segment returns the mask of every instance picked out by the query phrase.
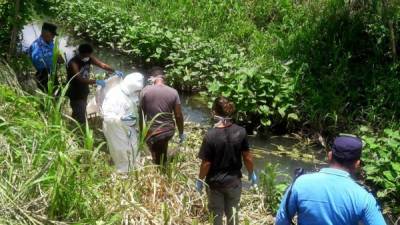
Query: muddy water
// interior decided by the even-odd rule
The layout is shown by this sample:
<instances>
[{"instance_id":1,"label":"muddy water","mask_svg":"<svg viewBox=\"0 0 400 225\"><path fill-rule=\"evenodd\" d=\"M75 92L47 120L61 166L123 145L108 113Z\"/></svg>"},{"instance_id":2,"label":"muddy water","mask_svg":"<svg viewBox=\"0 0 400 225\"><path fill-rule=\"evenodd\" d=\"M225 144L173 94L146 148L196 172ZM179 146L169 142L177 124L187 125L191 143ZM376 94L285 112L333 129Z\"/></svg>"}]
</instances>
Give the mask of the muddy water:
<instances>
[{"instance_id":1,"label":"muddy water","mask_svg":"<svg viewBox=\"0 0 400 225\"><path fill-rule=\"evenodd\" d=\"M308 170L313 170L317 167L321 167L324 156L323 150L319 147L310 147L300 143L297 139L287 136L268 137L250 136L250 142L251 146L255 151L255 162L257 170L261 170L267 162L278 165L279 170L284 173L292 174L295 168L302 167ZM205 126L210 126L210 113L206 103L199 95L193 95L181 94L181 100L186 121L199 123ZM135 71L135 62L131 61L127 56L120 54L112 49L95 46L95 55L99 58L113 67L126 73L127 74ZM67 60L73 57L76 47L84 41L80 38L71 36L66 32L61 30L58 38L60 50L66 55ZM22 32L22 38L21 47L25 51L29 46L40 34L40 29L41 23L33 23L25 26ZM103 71L95 68L94 73Z\"/></svg>"}]
</instances>

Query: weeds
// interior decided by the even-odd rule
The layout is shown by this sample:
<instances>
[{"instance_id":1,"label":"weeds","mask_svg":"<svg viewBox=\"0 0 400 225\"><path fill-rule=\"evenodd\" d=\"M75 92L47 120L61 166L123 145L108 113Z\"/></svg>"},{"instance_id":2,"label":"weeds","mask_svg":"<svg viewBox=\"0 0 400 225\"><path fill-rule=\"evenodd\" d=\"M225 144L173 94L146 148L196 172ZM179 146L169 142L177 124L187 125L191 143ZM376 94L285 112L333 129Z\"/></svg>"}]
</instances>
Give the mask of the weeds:
<instances>
[{"instance_id":1,"label":"weeds","mask_svg":"<svg viewBox=\"0 0 400 225\"><path fill-rule=\"evenodd\" d=\"M55 120L40 111L41 96L31 97L18 95L10 89L0 85L1 118L0 129L0 171L1 175L0 190L1 220L33 224L61 224L65 223L102 224L207 224L206 198L195 191L194 184L199 164L197 153L202 139L203 129L188 125L188 144L183 152L177 152L168 165L166 172L162 172L158 167L151 164L149 156L142 158L142 167L136 168L126 177L121 177L113 172L113 167L107 163L110 159L109 155L99 150L104 143L95 142L90 128L69 130L64 121L67 117L61 116L61 120ZM266 212L262 206L263 194L245 191L242 203L241 218L260 224L272 224L272 217L258 217ZM175 144L171 149L176 149Z\"/></svg>"},{"instance_id":2,"label":"weeds","mask_svg":"<svg viewBox=\"0 0 400 225\"><path fill-rule=\"evenodd\" d=\"M264 203L267 210L272 213L276 212L278 210L280 202L287 187L289 182L287 181L289 180L288 176L278 172L278 164L273 165L269 163L267 163L264 168L259 175L260 179L260 187L265 194L265 198Z\"/></svg>"},{"instance_id":3,"label":"weeds","mask_svg":"<svg viewBox=\"0 0 400 225\"><path fill-rule=\"evenodd\" d=\"M366 181L377 189L377 196L383 203L384 212L385 211L393 216L392 220L393 224L397 217L400 217L400 209L398 202L400 201L398 193L400 192L400 134L398 130L386 129L381 133L372 133L371 130L366 127L362 127L360 131L364 134L363 139L365 143L365 147L362 160L365 165L363 168L366 176Z\"/></svg>"}]
</instances>

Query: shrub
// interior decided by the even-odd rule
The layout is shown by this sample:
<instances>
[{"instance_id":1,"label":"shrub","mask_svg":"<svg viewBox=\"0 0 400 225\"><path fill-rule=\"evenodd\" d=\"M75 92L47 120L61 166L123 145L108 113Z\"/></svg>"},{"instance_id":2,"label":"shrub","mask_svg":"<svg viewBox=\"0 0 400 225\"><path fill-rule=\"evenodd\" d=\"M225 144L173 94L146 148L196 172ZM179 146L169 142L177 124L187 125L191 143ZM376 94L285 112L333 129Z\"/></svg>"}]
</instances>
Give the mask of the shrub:
<instances>
[{"instance_id":1,"label":"shrub","mask_svg":"<svg viewBox=\"0 0 400 225\"><path fill-rule=\"evenodd\" d=\"M367 182L378 190L377 196L384 204L384 209L386 212L390 212L394 215L400 215L400 209L399 205L400 199L399 192L400 194L400 133L398 129L386 129L380 134L375 134L370 132L364 127L362 130L364 134L362 137L365 143L362 160L365 165L363 169L365 172Z\"/></svg>"},{"instance_id":2,"label":"shrub","mask_svg":"<svg viewBox=\"0 0 400 225\"><path fill-rule=\"evenodd\" d=\"M208 89L211 98L221 95L231 98L236 104L239 112L239 119L246 122L251 115L255 118L251 122L261 123L266 126L272 124L272 120L278 123L289 120L297 120L293 102L293 79L287 75L289 68L273 58L270 63L266 63L264 57L256 61L249 58L244 49L234 45L228 46L218 41L201 39L191 28L173 29L164 28L156 22L147 22L118 6L105 4L101 1L82 1L70 2L63 1L52 8L57 14L57 18L68 27L72 27L77 34L85 36L126 53L135 58L146 67L156 64L165 65L168 70L168 79L172 85L182 90L203 90ZM76 23L76 21L86 21L83 23Z\"/></svg>"}]
</instances>

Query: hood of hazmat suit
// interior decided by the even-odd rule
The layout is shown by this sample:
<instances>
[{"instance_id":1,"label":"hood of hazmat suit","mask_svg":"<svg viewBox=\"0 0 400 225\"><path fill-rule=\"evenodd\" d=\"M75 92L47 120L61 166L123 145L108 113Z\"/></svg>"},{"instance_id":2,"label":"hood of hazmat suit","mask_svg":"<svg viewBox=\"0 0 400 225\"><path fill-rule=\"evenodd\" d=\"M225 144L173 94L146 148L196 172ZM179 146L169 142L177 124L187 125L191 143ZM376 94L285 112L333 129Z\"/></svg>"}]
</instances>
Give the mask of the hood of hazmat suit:
<instances>
[{"instance_id":1,"label":"hood of hazmat suit","mask_svg":"<svg viewBox=\"0 0 400 225\"><path fill-rule=\"evenodd\" d=\"M117 84L104 92L104 99L99 98L97 102L101 105L100 109L100 113L103 118L103 131L106 138L108 147L112 158L118 173L127 173L136 165L139 159L138 146L138 133L136 127L136 123L138 116L138 105L140 92L143 87L143 75L139 73L132 73L127 76Z\"/></svg>"}]
</instances>

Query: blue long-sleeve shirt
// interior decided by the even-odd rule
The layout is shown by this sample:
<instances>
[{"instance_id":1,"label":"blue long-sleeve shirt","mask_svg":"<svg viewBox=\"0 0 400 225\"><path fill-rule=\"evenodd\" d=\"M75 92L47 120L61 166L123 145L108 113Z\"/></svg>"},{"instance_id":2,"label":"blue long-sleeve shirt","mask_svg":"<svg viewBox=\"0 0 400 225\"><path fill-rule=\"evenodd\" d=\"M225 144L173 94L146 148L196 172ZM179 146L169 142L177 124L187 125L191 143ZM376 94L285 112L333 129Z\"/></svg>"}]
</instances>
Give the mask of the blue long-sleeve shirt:
<instances>
[{"instance_id":1,"label":"blue long-sleeve shirt","mask_svg":"<svg viewBox=\"0 0 400 225\"><path fill-rule=\"evenodd\" d=\"M47 43L42 39L44 38L40 37L34 41L30 47L28 52L32 61L33 64L37 71L41 71L45 69L50 73L52 66L53 52L54 46L54 42Z\"/></svg>"},{"instance_id":2,"label":"blue long-sleeve shirt","mask_svg":"<svg viewBox=\"0 0 400 225\"><path fill-rule=\"evenodd\" d=\"M286 199L288 195L288 190L282 201L276 217L276 225L290 225L290 221L297 213L299 225L358 225L361 220L364 225L387 225L381 213L377 202L373 196L351 178L349 173L342 170L331 168L323 168L320 172L301 176L294 182L288 205L288 215L286 211Z\"/></svg>"}]
</instances>

